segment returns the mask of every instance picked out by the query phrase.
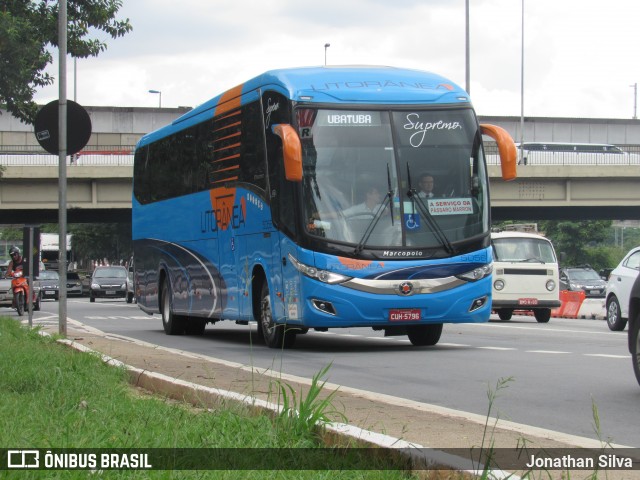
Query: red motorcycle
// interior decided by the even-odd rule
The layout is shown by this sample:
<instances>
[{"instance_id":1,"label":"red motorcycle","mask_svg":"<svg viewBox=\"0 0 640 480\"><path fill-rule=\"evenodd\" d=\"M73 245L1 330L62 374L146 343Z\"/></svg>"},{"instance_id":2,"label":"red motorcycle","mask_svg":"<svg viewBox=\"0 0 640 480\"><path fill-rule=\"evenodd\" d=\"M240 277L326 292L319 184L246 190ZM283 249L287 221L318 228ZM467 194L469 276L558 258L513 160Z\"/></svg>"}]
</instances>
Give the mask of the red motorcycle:
<instances>
[{"instance_id":1,"label":"red motorcycle","mask_svg":"<svg viewBox=\"0 0 640 480\"><path fill-rule=\"evenodd\" d=\"M16 309L19 316L22 316L28 307L28 297L30 290L27 277L24 277L22 271L16 271L11 274L12 279L11 286L13 293L13 297L12 308ZM40 310L40 297L34 289L32 298L33 304L33 310L37 311Z\"/></svg>"}]
</instances>

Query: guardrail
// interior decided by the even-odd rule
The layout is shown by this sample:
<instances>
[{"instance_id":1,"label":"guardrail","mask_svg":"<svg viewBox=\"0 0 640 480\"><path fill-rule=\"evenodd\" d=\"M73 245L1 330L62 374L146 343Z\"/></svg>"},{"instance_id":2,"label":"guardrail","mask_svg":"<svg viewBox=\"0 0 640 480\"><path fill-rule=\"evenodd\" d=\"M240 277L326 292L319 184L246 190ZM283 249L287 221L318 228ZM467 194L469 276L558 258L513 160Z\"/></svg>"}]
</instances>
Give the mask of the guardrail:
<instances>
[{"instance_id":1,"label":"guardrail","mask_svg":"<svg viewBox=\"0 0 640 480\"><path fill-rule=\"evenodd\" d=\"M87 147L75 155L67 156L67 166L133 166L133 152L135 147L131 146L112 146L108 147ZM0 165L9 166L53 166L58 165L59 157L55 155L50 154L38 147L24 147L0 146Z\"/></svg>"},{"instance_id":2,"label":"guardrail","mask_svg":"<svg viewBox=\"0 0 640 480\"><path fill-rule=\"evenodd\" d=\"M560 151L532 151L525 150L523 160L520 149L518 151L518 164L531 166L542 165L556 165L560 166L577 165L640 165L640 145L616 145L624 151L615 153L574 152ZM489 144L484 146L488 165L499 165L500 163L496 145L494 144Z\"/></svg>"},{"instance_id":3,"label":"guardrail","mask_svg":"<svg viewBox=\"0 0 640 480\"><path fill-rule=\"evenodd\" d=\"M622 145L623 153L552 152L538 151L526 152L524 161L520 159L520 152L518 152L519 164L531 166L540 165L640 165L640 145ZM93 146L87 147L77 154L67 157L67 166L132 166L135 146ZM0 165L9 166L47 166L58 165L58 156L49 154L38 146L0 146ZM484 147L488 165L500 165L497 147L490 143Z\"/></svg>"}]
</instances>

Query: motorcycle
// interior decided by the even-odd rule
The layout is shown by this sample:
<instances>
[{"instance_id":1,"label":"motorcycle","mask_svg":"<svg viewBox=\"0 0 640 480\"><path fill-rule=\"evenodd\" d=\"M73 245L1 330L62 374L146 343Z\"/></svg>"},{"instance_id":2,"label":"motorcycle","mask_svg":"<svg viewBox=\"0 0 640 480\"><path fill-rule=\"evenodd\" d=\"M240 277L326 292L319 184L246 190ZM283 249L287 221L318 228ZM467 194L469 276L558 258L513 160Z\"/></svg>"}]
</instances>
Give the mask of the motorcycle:
<instances>
[{"instance_id":1,"label":"motorcycle","mask_svg":"<svg viewBox=\"0 0 640 480\"><path fill-rule=\"evenodd\" d=\"M23 315L28 306L27 300L30 290L27 278L23 276L23 271L16 271L11 274L12 279L11 286L13 293L13 297L12 308L16 309L19 316ZM32 298L33 306L33 310L40 311L40 297L34 289Z\"/></svg>"}]
</instances>

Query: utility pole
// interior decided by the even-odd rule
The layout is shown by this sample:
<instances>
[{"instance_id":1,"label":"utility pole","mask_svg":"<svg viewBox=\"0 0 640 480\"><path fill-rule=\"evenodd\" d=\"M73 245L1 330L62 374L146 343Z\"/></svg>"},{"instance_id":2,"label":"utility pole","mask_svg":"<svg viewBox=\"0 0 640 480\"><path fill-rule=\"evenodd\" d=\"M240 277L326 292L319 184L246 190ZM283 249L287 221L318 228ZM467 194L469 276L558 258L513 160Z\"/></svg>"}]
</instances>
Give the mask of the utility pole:
<instances>
[{"instance_id":1,"label":"utility pole","mask_svg":"<svg viewBox=\"0 0 640 480\"><path fill-rule=\"evenodd\" d=\"M637 83L632 84L634 85L630 85L634 90L634 102L633 115L632 119L637 119Z\"/></svg>"}]
</instances>

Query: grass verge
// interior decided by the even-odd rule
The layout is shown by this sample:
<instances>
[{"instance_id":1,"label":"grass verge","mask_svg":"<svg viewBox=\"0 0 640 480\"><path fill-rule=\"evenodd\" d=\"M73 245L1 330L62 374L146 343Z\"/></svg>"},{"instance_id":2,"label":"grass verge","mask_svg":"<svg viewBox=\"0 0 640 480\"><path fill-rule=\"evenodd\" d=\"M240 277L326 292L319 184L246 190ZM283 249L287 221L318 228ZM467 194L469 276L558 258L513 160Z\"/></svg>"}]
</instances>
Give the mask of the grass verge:
<instances>
[{"instance_id":1,"label":"grass verge","mask_svg":"<svg viewBox=\"0 0 640 480\"><path fill-rule=\"evenodd\" d=\"M0 431L0 445L4 448L52 448L87 449L129 448L234 449L260 449L275 456L300 451L304 454L324 446L317 437L315 428L292 425L290 416L270 418L239 407L225 407L219 410L196 409L155 396L137 394L127 382L125 370L105 365L97 356L71 350L7 317L0 317L0 417L4 426ZM405 479L411 477L402 470L361 470L280 470L276 471L164 470L138 471L98 470L94 472L73 470L39 471L1 471L2 478L54 478L69 479L93 477L102 478L216 478L248 478L379 479ZM323 417L322 411L307 411L303 418ZM318 408L329 408L328 404L322 403Z\"/></svg>"}]
</instances>

